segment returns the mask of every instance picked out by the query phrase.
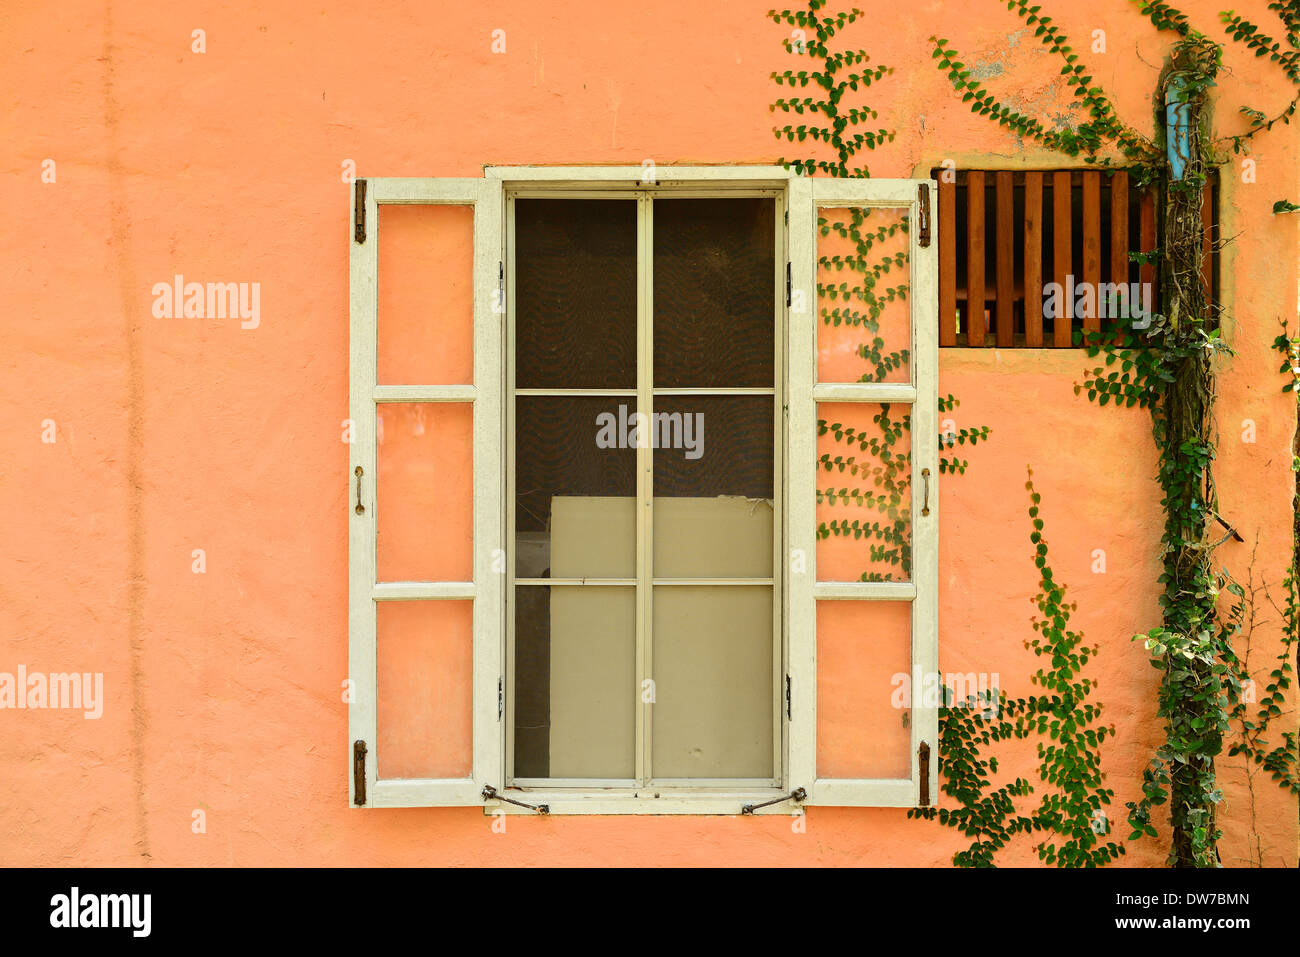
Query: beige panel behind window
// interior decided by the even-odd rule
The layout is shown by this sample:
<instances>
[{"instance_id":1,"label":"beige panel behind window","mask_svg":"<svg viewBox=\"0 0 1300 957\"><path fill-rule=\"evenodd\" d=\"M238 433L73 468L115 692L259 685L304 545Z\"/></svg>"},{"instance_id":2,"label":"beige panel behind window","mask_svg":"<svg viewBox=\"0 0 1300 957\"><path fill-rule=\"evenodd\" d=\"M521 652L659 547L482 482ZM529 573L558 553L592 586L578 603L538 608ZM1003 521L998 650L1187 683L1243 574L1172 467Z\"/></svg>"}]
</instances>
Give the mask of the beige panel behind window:
<instances>
[{"instance_id":1,"label":"beige panel behind window","mask_svg":"<svg viewBox=\"0 0 1300 957\"><path fill-rule=\"evenodd\" d=\"M635 653L635 588L604 586L560 586L550 588L550 693L549 776L555 778L631 778L635 776L635 710L637 701ZM598 568L618 569L630 539L635 539L635 501L632 497L554 496L551 505L551 578L564 578Z\"/></svg>"},{"instance_id":2,"label":"beige panel behind window","mask_svg":"<svg viewBox=\"0 0 1300 957\"><path fill-rule=\"evenodd\" d=\"M768 586L657 586L654 590L654 673L656 701L653 710L652 764L654 778L770 778L773 773L773 636L772 589Z\"/></svg>"},{"instance_id":3,"label":"beige panel behind window","mask_svg":"<svg viewBox=\"0 0 1300 957\"><path fill-rule=\"evenodd\" d=\"M550 750L549 775L555 778L631 778L635 776L635 592L631 587L555 587L551 589Z\"/></svg>"},{"instance_id":4,"label":"beige panel behind window","mask_svg":"<svg viewBox=\"0 0 1300 957\"><path fill-rule=\"evenodd\" d=\"M770 586L660 586L654 597L654 777L766 777L772 776L772 598ZM632 777L634 773L634 707L641 697L635 683L635 596L632 587L579 586L550 589L550 777ZM658 551L673 574L684 576L706 568L759 577L770 575L773 531L771 503L734 497L692 498L655 497L656 533L665 550ZM552 506L552 577L563 578L567 567L592 568L615 559L609 548L635 529L634 500L626 497L556 496Z\"/></svg>"},{"instance_id":5,"label":"beige panel behind window","mask_svg":"<svg viewBox=\"0 0 1300 957\"><path fill-rule=\"evenodd\" d=\"M550 577L560 579L572 577L587 577L595 573L603 577L635 577L635 566L629 567L628 558L634 553L630 545L636 541L636 502L632 496L557 496L551 499Z\"/></svg>"},{"instance_id":6,"label":"beige panel behind window","mask_svg":"<svg viewBox=\"0 0 1300 957\"><path fill-rule=\"evenodd\" d=\"M751 499L738 496L721 496L713 498L655 497L654 502L654 561L656 578L708 578L725 577L770 578L773 570L773 506L769 499Z\"/></svg>"}]
</instances>

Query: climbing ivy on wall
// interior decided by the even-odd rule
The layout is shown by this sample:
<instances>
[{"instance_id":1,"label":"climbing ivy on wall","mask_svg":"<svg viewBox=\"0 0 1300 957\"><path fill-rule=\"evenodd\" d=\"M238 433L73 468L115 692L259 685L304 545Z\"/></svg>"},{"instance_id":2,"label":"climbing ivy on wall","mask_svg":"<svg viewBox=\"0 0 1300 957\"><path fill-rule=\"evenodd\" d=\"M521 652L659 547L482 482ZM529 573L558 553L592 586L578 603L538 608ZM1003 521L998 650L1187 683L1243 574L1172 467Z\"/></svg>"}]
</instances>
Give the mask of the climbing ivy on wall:
<instances>
[{"instance_id":1,"label":"climbing ivy on wall","mask_svg":"<svg viewBox=\"0 0 1300 957\"><path fill-rule=\"evenodd\" d=\"M1104 355L1105 367L1091 369L1081 386L1099 404L1138 405L1150 410L1160 459L1159 474L1164 506L1162 625L1140 636L1162 676L1157 705L1166 736L1143 775L1143 799L1130 805L1131 837L1156 834L1151 808L1167 803L1172 835L1169 863L1177 867L1219 866L1217 811L1221 798L1216 762L1234 725L1241 732L1227 753L1276 766L1262 735L1277 713L1290 677L1277 671L1255 717L1248 715L1250 671L1235 649L1242 633L1246 594L1227 572L1213 570L1212 553L1234 534L1220 516L1214 474L1214 368L1218 357L1232 354L1222 337L1206 279L1202 233L1202 191L1210 170L1226 161L1226 150L1246 151L1252 137L1292 118L1300 93L1271 121L1259 110L1243 108L1247 130L1215 139L1209 125L1209 92L1221 71L1224 46L1194 28L1183 14L1165 2L1139 4L1155 27L1176 34L1161 81L1162 100L1179 120L1179 130L1163 129L1181 163L1181 177L1168 163L1152 162L1152 173L1163 182L1165 198L1160 253L1161 303L1151 327L1116 344L1092 335L1087 341L1090 356ZM1252 47L1280 48L1255 27L1229 11L1220 15L1230 37ZM1295 48L1300 6L1292 2L1269 4L1288 30L1288 40ZM1284 71L1300 88L1300 75L1287 66ZM1295 53L1272 57L1290 65ZM1289 670L1289 635L1282 652Z\"/></svg>"},{"instance_id":2,"label":"climbing ivy on wall","mask_svg":"<svg viewBox=\"0 0 1300 957\"><path fill-rule=\"evenodd\" d=\"M1098 165L1110 165L1109 148L1137 167L1139 181L1157 180L1165 187L1161 247L1141 255L1160 264L1161 303L1149 329L1124 334L1119 341L1095 333L1085 338L1090 357L1104 356L1104 365L1089 371L1078 389L1098 404L1149 409L1160 457L1159 475L1165 512L1162 626L1140 636L1162 675L1157 701L1166 737L1143 775L1143 799L1130 805L1131 839L1155 834L1152 806L1168 803L1172 835L1169 863L1177 867L1218 865L1216 813L1220 799L1215 762L1235 717L1246 734L1230 753L1259 754L1258 721L1246 720L1242 690L1248 676L1232 645L1242 626L1238 604L1220 619L1220 588L1240 599L1244 591L1210 564L1214 549L1224 541L1213 475L1213 370L1216 357L1231 353L1222 339L1204 275L1201 204L1208 171L1223 162L1226 149L1248 151L1251 138L1294 116L1300 93L1272 120L1262 111L1243 107L1247 129L1215 140L1209 130L1208 97L1222 66L1223 46L1194 28L1182 12L1163 2L1134 1L1157 29L1177 34L1161 79L1157 129L1175 142L1152 142L1124 123L1058 27L1025 0L1008 0L1007 5L1064 64L1060 71L1087 117L1072 130L1054 131L1004 106L972 79L947 40L933 36L934 56L973 111L1047 147ZM1229 10L1220 16L1228 34L1261 56L1268 55L1299 88L1297 32L1300 4L1292 0L1268 5L1282 22L1291 51ZM1286 686L1275 678L1264 714L1276 709ZM1179 127L1171 132L1163 122L1171 113ZM1178 155L1177 171L1166 157Z\"/></svg>"},{"instance_id":3,"label":"climbing ivy on wall","mask_svg":"<svg viewBox=\"0 0 1300 957\"><path fill-rule=\"evenodd\" d=\"M1090 700L1096 683L1085 674L1089 660L1099 652L1097 647L1084 644L1082 634L1068 627L1075 604L1066 602L1066 586L1057 580L1049 563L1040 493L1034 488L1031 470L1026 486L1030 496L1031 541L1039 577L1033 638L1025 646L1048 663L1029 678L1041 692L1012 700L1002 690L956 702L948 694L940 725L939 748L944 757L942 790L958 804L954 809L928 807L909 810L907 816L938 821L975 840L952 857L958 867L994 867L996 854L1017 834L1039 832L1045 836L1034 848L1042 862L1061 867L1101 867L1125 853L1124 845L1108 839L1113 827L1104 809L1114 798L1101 770L1101 745L1115 730L1101 723L1103 706ZM997 756L982 751L998 742L1033 738L1039 761L1036 773L1044 793L1028 814L1018 809L1016 800L1034 793L1034 786L1021 776L990 791L992 778L1000 771Z\"/></svg>"},{"instance_id":4,"label":"climbing ivy on wall","mask_svg":"<svg viewBox=\"0 0 1300 957\"><path fill-rule=\"evenodd\" d=\"M1272 744L1265 737L1273 720L1286 714L1286 695L1294 679L1294 660L1300 645L1300 481L1293 484L1292 523L1292 562L1286 570L1282 584L1282 605L1275 604L1266 586L1241 588L1238 617L1243 623L1240 630L1246 631L1253 622L1255 606L1261 592L1280 614L1284 631L1282 645L1261 695L1252 703L1244 696L1234 706L1231 717L1240 733L1228 751L1230 756L1244 756L1250 778L1256 770L1262 771L1280 786L1294 794L1300 794L1300 735L1294 730L1281 732L1281 743ZM1289 337L1284 324L1282 333L1274 340L1274 347L1285 357L1279 371L1288 377L1282 391L1295 395L1300 413L1300 334ZM1292 473L1300 477L1300 430L1293 435ZM1252 680L1248 664L1248 644L1243 654L1240 678L1244 683Z\"/></svg>"},{"instance_id":5,"label":"climbing ivy on wall","mask_svg":"<svg viewBox=\"0 0 1300 957\"><path fill-rule=\"evenodd\" d=\"M1048 149L1103 167L1120 160L1138 183L1158 182L1165 196L1160 247L1137 254L1140 261L1159 264L1161 301L1148 329L1078 338L1102 364L1088 370L1077 390L1101 406L1140 407L1149 411L1160 456L1159 475L1164 513L1161 625L1140 636L1161 676L1157 705L1165 738L1143 776L1143 799L1130 805L1131 840L1157 833L1154 806L1167 804L1172 836L1169 864L1194 867L1218 865L1216 809L1220 800L1215 761L1236 726L1229 756L1243 755L1288 788L1295 783L1295 734L1284 732L1282 745L1268 746L1261 735L1282 710L1297 626L1296 567L1288 571L1284 654L1252 716L1248 699L1249 672L1232 645L1241 636L1246 592L1211 561L1214 551L1225 539L1214 480L1213 403L1215 362L1232 352L1221 337L1202 262L1201 203L1206 177L1232 153L1249 152L1252 138L1292 119L1300 102L1300 92L1277 114L1241 107L1242 129L1212 137L1208 116L1209 92L1218 81L1224 46L1193 27L1185 14L1161 0L1131 0L1158 30L1175 34L1159 84L1155 140L1127 125L1053 19L1027 0L1004 0L1048 51L1062 60L1060 73L1085 118L1069 129L1049 129L1039 120L1007 107L973 77L948 39L931 36L933 58L972 111ZM894 139L892 130L855 130L878 116L870 107L845 107L845 97L893 72L886 66L869 67L865 51L830 52L828 44L840 29L861 17L861 10L824 14L825 0L809 0L806 10L771 12L770 18L795 27L786 49L811 59L816 68L773 74L779 84L819 94L779 99L772 109L808 117L775 130L789 142L820 142L834 158L782 160L805 175L868 176L866 168L852 165L856 154ZM961 804L955 811L917 812L957 827L978 839L955 863L981 865L1018 829L1034 829L1040 820L1015 814L1013 798L1028 793L1025 781L985 793L995 760L978 749L1015 734L1030 705L1000 700L999 717L986 724L968 701L941 710L940 755L946 792ZM1275 65L1300 90L1300 0L1269 3L1283 30L1281 41L1230 10L1219 15L1226 35ZM1056 852L1056 863L1097 863L1086 854ZM845 226L856 240L871 228L866 219ZM862 528L837 526L823 534L863 534ZM983 428L956 441L971 444L988 435ZM965 463L945 461L944 471L964 471ZM853 435L830 426L837 441ZM887 362L867 348L864 359ZM1178 124L1172 133L1165 126L1168 115ZM858 243L864 260L872 246ZM1283 199L1274 211L1293 208Z\"/></svg>"},{"instance_id":6,"label":"climbing ivy on wall","mask_svg":"<svg viewBox=\"0 0 1300 957\"><path fill-rule=\"evenodd\" d=\"M774 129L776 137L789 142L822 144L824 156L778 159L780 164L801 174L860 179L871 175L861 156L894 139L897 131L866 125L878 119L876 109L846 100L893 72L892 66L872 65L865 50L831 50L831 41L841 29L864 16L861 10L825 13L826 0L808 0L806 10L769 11L768 18L794 28L783 44L788 53L807 60L809 68L774 72L771 77L793 95L779 97L770 109L803 118ZM842 508L865 507L879 513L879 519L837 516L818 523L818 538L843 537L863 541L869 568L861 573L860 580L888 580L895 576L883 567L896 566L905 579L911 571L909 415L884 404L871 417L873 429L818 418L819 436L830 436L842 449L819 455L818 505ZM856 353L864 368L859 382L885 381L891 373L909 367L910 349L890 347L880 321L890 305L907 301L906 251L887 252L909 229L907 218L889 220L890 211L844 208L818 216L819 235L844 241L853 251L839 256L819 252L818 318L826 328L853 327L863 334ZM950 450L988 439L989 427L952 429L940 436L941 449ZM940 472L963 473L969 463L951 454L940 457ZM960 402L951 395L939 399L939 412L952 413Z\"/></svg>"}]
</instances>

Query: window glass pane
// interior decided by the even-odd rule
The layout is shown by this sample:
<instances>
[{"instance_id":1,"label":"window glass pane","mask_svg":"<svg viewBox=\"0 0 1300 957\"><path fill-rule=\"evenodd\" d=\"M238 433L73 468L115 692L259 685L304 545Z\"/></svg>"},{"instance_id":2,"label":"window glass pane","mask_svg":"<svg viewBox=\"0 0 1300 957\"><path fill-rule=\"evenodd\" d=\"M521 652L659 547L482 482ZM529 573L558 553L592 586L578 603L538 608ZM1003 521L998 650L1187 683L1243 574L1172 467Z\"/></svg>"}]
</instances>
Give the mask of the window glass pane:
<instances>
[{"instance_id":1,"label":"window glass pane","mask_svg":"<svg viewBox=\"0 0 1300 957\"><path fill-rule=\"evenodd\" d=\"M473 380L473 206L380 204L378 208L377 383L443 385L471 384Z\"/></svg>"},{"instance_id":2,"label":"window glass pane","mask_svg":"<svg viewBox=\"0 0 1300 957\"><path fill-rule=\"evenodd\" d=\"M654 421L654 494L662 496L699 496L734 495L769 500L773 497L774 425L772 396L656 396Z\"/></svg>"},{"instance_id":3,"label":"window glass pane","mask_svg":"<svg viewBox=\"0 0 1300 957\"><path fill-rule=\"evenodd\" d=\"M654 446L654 573L656 577L768 577L772 576L774 468L774 399L770 396L657 396L650 426Z\"/></svg>"},{"instance_id":4,"label":"window glass pane","mask_svg":"<svg viewBox=\"0 0 1300 957\"><path fill-rule=\"evenodd\" d=\"M816 562L818 581L906 581L911 579L911 513L910 406L861 403L819 403L817 413L818 423L817 506L818 538Z\"/></svg>"},{"instance_id":5,"label":"window glass pane","mask_svg":"<svg viewBox=\"0 0 1300 957\"><path fill-rule=\"evenodd\" d=\"M899 779L910 777L912 701L911 646L911 602L857 600L853 601L821 601L817 603L817 777L822 778L876 778Z\"/></svg>"},{"instance_id":6,"label":"window glass pane","mask_svg":"<svg viewBox=\"0 0 1300 957\"><path fill-rule=\"evenodd\" d=\"M472 630L472 601L377 601L377 764L379 778L470 778L472 771Z\"/></svg>"},{"instance_id":7,"label":"window glass pane","mask_svg":"<svg viewBox=\"0 0 1300 957\"><path fill-rule=\"evenodd\" d=\"M636 683L635 588L618 586L520 586L515 588L514 771L515 778L597 778L632 779L635 774L635 717L639 699Z\"/></svg>"},{"instance_id":8,"label":"window glass pane","mask_svg":"<svg viewBox=\"0 0 1300 957\"><path fill-rule=\"evenodd\" d=\"M636 388L637 202L631 200L516 199L515 204L515 277L516 387L522 389L558 389Z\"/></svg>"},{"instance_id":9,"label":"window glass pane","mask_svg":"<svg viewBox=\"0 0 1300 957\"><path fill-rule=\"evenodd\" d=\"M772 588L765 586L660 586L654 586L653 612L654 632L653 671L654 687L652 761L654 778L771 778L773 774L773 732L774 720Z\"/></svg>"},{"instance_id":10,"label":"window glass pane","mask_svg":"<svg viewBox=\"0 0 1300 957\"><path fill-rule=\"evenodd\" d=\"M635 774L640 677L654 677L656 700L650 712L653 778L772 780L776 772L774 587L767 585L663 585L652 588L651 674L637 672L636 587L589 585L517 585L514 593L513 778L630 780ZM637 515L650 511L638 499L637 445L652 447L654 546L652 575L662 578L769 578L773 576L776 396L772 395L654 395L652 417L639 420L636 396L515 396L516 576L523 578L586 579L637 578ZM771 199L696 200L655 198L654 223L653 347L655 388L776 388L776 309L775 202ZM637 387L636 203L630 200L516 200L516 388L521 390L632 389Z\"/></svg>"},{"instance_id":11,"label":"window glass pane","mask_svg":"<svg viewBox=\"0 0 1300 957\"><path fill-rule=\"evenodd\" d=\"M521 577L579 577L632 578L636 576L635 532L636 451L631 431L635 405L619 398L522 396L516 399L516 576Z\"/></svg>"},{"instance_id":12,"label":"window glass pane","mask_svg":"<svg viewBox=\"0 0 1300 957\"><path fill-rule=\"evenodd\" d=\"M675 199L656 197L654 204L653 242L654 342L654 385L663 388L728 387L773 387L774 381L776 282L774 224L774 202L771 198Z\"/></svg>"},{"instance_id":13,"label":"window glass pane","mask_svg":"<svg viewBox=\"0 0 1300 957\"><path fill-rule=\"evenodd\" d=\"M467 581L472 579L473 459L472 429L473 407L471 403L382 403L377 406L376 434L377 452L376 503L377 507L377 581Z\"/></svg>"},{"instance_id":14,"label":"window glass pane","mask_svg":"<svg viewBox=\"0 0 1300 957\"><path fill-rule=\"evenodd\" d=\"M908 215L904 208L818 208L818 270L817 377L819 382L911 382L911 340Z\"/></svg>"}]
</instances>

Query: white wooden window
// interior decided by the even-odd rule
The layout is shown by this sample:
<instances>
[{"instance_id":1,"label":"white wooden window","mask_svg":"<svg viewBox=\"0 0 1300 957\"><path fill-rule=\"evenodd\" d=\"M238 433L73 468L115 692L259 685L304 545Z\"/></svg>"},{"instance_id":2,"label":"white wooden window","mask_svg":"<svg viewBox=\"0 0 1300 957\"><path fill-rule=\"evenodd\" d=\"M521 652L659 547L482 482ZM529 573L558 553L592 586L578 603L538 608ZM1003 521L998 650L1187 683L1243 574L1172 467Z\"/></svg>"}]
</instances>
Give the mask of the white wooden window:
<instances>
[{"instance_id":1,"label":"white wooden window","mask_svg":"<svg viewBox=\"0 0 1300 957\"><path fill-rule=\"evenodd\" d=\"M938 700L926 696L927 676L938 672L937 563L938 424L937 419L937 242L934 237L936 183L926 180L795 179L791 181L791 256L794 288L812 290L816 287L819 251L827 239L820 227L832 210L871 210L885 219L908 222L906 246L911 355L902 375L885 376L884 382L845 382L828 373L821 341L834 327L814 308L792 313L789 382L789 497L791 550L806 557L807 574L789 576L789 667L795 694L790 735L790 781L807 789L807 804L908 807L936 799ZM838 581L818 569L817 491L828 483L817 449L819 410L825 404L902 407L910 411L911 570L910 581ZM846 601L910 604L909 733L903 773L850 775L827 771L820 760L818 688L827 675L818 669L825 642L819 641L818 624L825 606ZM872 655L877 635L863 633L857 654Z\"/></svg>"},{"instance_id":2,"label":"white wooden window","mask_svg":"<svg viewBox=\"0 0 1300 957\"><path fill-rule=\"evenodd\" d=\"M371 179L354 191L351 254L351 412L356 431L349 468L350 576L350 798L367 807L470 805L522 814L544 805L550 813L737 813L756 804L755 813L797 813L804 804L910 806L935 797L937 702L924 699L921 676L937 672L937 242L921 243L921 217L934 221L935 184L924 180L807 180L775 167L488 168L484 179ZM785 420L776 430L777 560L770 581L774 596L772 779L658 780L647 769L653 703L639 710L636 767L623 781L513 779L510 597L516 562L506 532L512 525L513 373L509 351L514 272L510 204L522 196L623 196L640 204L640 223L651 221L644 209L657 197L766 195L776 198L776 277L786 272L787 297L778 299L774 399ZM383 515L383 494L376 495L376 413L382 403L459 403L473 408L473 573L471 581L385 581L376 565L377 515ZM465 382L379 383L376 374L380 231L378 211L382 204L440 204L473 208L473 380ZM472 602L472 760L448 777L382 776L377 615L384 602ZM885 421L910 414L910 460L895 485L907 498L902 573L843 575L829 551L819 578L819 525L825 530L818 420L830 410L842 418L885 408ZM818 224L837 208L901 222L902 252L889 279L909 285L902 322L904 362L867 381L842 381L834 357L844 350L822 330L818 258L833 253ZM897 688L883 672L848 693L872 704L860 722L842 700L845 683L825 669L842 660L872 660L878 643L895 645L879 656L907 675L911 701L885 712ZM883 607L909 631L905 636L853 632L853 609ZM649 590L637 602L638 673L652 674L647 646ZM836 619L834 652L824 648L819 673L818 618ZM860 737L873 721L888 725L888 747ZM643 376L628 398L653 402L653 390ZM818 683L823 686L825 731L819 752ZM642 566L633 585L651 584L652 573ZM864 761L856 762L853 742L865 739ZM639 520L638 548L645 547L646 522ZM651 349L642 334L638 355Z\"/></svg>"},{"instance_id":3,"label":"white wooden window","mask_svg":"<svg viewBox=\"0 0 1300 957\"><path fill-rule=\"evenodd\" d=\"M501 725L497 699L501 660L503 588L499 550L502 546L501 423L501 307L497 282L501 245L501 192L498 184L478 179L375 179L359 182L354 192L354 233L351 244L351 335L350 414L355 429L349 472L349 675L354 699L349 712L350 801L372 807L480 805L484 785L502 781ZM422 204L469 207L473 217L473 383L422 382L381 384L377 383L380 217L382 204ZM381 405L387 403L463 403L471 406L473 491L472 581L380 581L376 560L378 517L385 504L377 493L378 459L376 424ZM377 616L385 602L472 602L472 756L461 777L381 777Z\"/></svg>"}]
</instances>

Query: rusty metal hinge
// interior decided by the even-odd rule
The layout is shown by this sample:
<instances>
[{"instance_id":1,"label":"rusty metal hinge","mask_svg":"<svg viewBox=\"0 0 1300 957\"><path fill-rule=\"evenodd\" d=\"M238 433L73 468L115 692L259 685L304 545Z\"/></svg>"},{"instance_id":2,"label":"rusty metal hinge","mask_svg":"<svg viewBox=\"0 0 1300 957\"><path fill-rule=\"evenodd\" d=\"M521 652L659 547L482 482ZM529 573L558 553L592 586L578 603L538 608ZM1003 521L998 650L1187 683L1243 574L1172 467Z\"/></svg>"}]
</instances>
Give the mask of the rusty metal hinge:
<instances>
[{"instance_id":1,"label":"rusty metal hinge","mask_svg":"<svg viewBox=\"0 0 1300 957\"><path fill-rule=\"evenodd\" d=\"M801 787L793 790L789 795L785 795L768 801L756 804L747 804L742 807L741 815L752 815L755 810L761 808L769 806L789 800L798 803L806 799L807 795L806 790Z\"/></svg>"},{"instance_id":2,"label":"rusty metal hinge","mask_svg":"<svg viewBox=\"0 0 1300 957\"><path fill-rule=\"evenodd\" d=\"M919 187L919 244L921 248L929 247L931 242L931 217L929 188L927 183L921 183Z\"/></svg>"},{"instance_id":3,"label":"rusty metal hinge","mask_svg":"<svg viewBox=\"0 0 1300 957\"><path fill-rule=\"evenodd\" d=\"M919 802L919 807L926 807L930 805L930 747L927 742L923 742L919 745L918 753L920 793Z\"/></svg>"},{"instance_id":4,"label":"rusty metal hinge","mask_svg":"<svg viewBox=\"0 0 1300 957\"><path fill-rule=\"evenodd\" d=\"M792 265L788 260L786 267L786 306L789 307L792 305Z\"/></svg>"},{"instance_id":5,"label":"rusty metal hinge","mask_svg":"<svg viewBox=\"0 0 1300 957\"><path fill-rule=\"evenodd\" d=\"M367 181L363 179L357 179L354 183L354 239L356 243L363 244L366 240L366 195Z\"/></svg>"},{"instance_id":6,"label":"rusty metal hinge","mask_svg":"<svg viewBox=\"0 0 1300 957\"><path fill-rule=\"evenodd\" d=\"M368 751L364 740L356 740L353 746L354 802L358 807L366 804L366 791L365 758Z\"/></svg>"},{"instance_id":7,"label":"rusty metal hinge","mask_svg":"<svg viewBox=\"0 0 1300 957\"><path fill-rule=\"evenodd\" d=\"M499 676L498 687L498 720L502 720L504 709L504 680L503 676Z\"/></svg>"},{"instance_id":8,"label":"rusty metal hinge","mask_svg":"<svg viewBox=\"0 0 1300 957\"><path fill-rule=\"evenodd\" d=\"M533 810L540 814L545 815L549 815L549 805L546 804L534 805L529 804L503 796L492 785L485 785L481 793L484 800L495 799L520 807Z\"/></svg>"},{"instance_id":9,"label":"rusty metal hinge","mask_svg":"<svg viewBox=\"0 0 1300 957\"><path fill-rule=\"evenodd\" d=\"M791 676L787 674L785 682L785 698L787 719L792 719L792 685Z\"/></svg>"}]
</instances>

